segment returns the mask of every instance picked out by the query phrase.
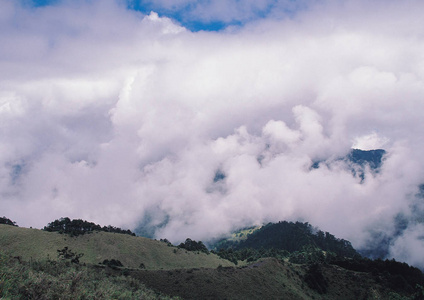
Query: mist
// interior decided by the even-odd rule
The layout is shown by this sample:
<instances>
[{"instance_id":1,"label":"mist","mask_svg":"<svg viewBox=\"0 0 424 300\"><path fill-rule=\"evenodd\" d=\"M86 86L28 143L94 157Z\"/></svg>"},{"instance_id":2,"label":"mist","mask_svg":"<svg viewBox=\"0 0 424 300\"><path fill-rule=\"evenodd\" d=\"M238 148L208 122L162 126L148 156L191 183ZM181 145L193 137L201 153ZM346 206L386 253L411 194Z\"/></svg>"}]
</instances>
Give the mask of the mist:
<instances>
[{"instance_id":1,"label":"mist","mask_svg":"<svg viewBox=\"0 0 424 300\"><path fill-rule=\"evenodd\" d=\"M358 249L370 249L383 240L388 241L387 256L424 268L423 249L423 194L424 172L422 112L424 108L424 65L423 4L418 1L318 1L308 5L303 2L287 11L283 0L272 6L264 3L247 6L243 14L222 4L211 11L201 1L195 8L212 14L195 13L197 21L219 20L230 25L219 31L192 31L184 26L184 20L193 18L194 11L188 11L183 20L175 20L153 11L145 14L129 8L123 1L60 1L49 6L34 7L10 0L0 0L0 82L0 208L3 214L23 226L41 228L59 217L79 218L105 225L111 224L177 243L188 237L209 242L239 228L282 220L304 221L349 241ZM387 150L378 173L365 166L363 179L352 174L352 165L343 159L353 148ZM170 10L168 1L162 1L163 8ZM268 12L255 17L256 10Z\"/></svg>"}]
</instances>

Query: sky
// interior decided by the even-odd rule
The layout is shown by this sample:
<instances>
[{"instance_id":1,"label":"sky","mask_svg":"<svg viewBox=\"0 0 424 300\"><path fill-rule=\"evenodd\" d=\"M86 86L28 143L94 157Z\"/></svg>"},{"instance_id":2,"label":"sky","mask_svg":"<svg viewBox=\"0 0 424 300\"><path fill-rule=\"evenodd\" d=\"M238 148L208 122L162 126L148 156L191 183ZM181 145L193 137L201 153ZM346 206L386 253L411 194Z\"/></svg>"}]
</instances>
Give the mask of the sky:
<instances>
[{"instance_id":1,"label":"sky","mask_svg":"<svg viewBox=\"0 0 424 300\"><path fill-rule=\"evenodd\" d=\"M389 241L388 256L424 268L424 191L418 188L424 181L424 129L422 118L424 107L424 26L422 1L276 0L251 1L141 0L58 0L54 1L0 0L0 212L22 226L40 228L61 217L79 218L103 225L112 225L142 232L177 243L189 238L209 242L239 228L284 220L307 222L351 242L356 249L370 249L382 241ZM350 163L342 159L353 149L386 149L382 167L378 172L365 168L365 180L352 174ZM318 168L310 168L316 162L321 162Z\"/></svg>"}]
</instances>

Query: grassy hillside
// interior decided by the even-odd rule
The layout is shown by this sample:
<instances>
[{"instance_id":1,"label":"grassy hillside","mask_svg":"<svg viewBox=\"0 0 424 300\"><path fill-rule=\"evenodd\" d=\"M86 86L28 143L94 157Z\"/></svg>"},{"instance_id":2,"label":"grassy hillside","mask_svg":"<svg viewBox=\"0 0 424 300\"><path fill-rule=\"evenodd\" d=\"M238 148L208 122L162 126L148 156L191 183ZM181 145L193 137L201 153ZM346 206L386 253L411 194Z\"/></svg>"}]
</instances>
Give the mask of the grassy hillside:
<instances>
[{"instance_id":1,"label":"grassy hillside","mask_svg":"<svg viewBox=\"0 0 424 300\"><path fill-rule=\"evenodd\" d=\"M141 281L111 269L115 273L111 273L107 267L99 267L96 265L86 265L72 264L67 261L60 261L46 260L27 262L21 261L0 252L0 299L12 299L16 300L39 299L75 300L76 299L100 299L104 300L115 299L135 299L154 300L158 299L162 300L179 299L170 297L146 287Z\"/></svg>"},{"instance_id":2,"label":"grassy hillside","mask_svg":"<svg viewBox=\"0 0 424 300\"><path fill-rule=\"evenodd\" d=\"M167 299L174 297L185 299L366 299L412 300L424 299L424 276L420 270L395 261L370 260L359 257L350 258L335 256L332 260L320 259L294 261L287 258L265 258L236 267L231 263L212 254L188 251L171 246L164 242L123 234L102 232L80 235L76 237L34 229L20 228L8 225L0 225L0 298L11 299ZM66 247L76 253L84 253L79 265L68 260L58 260L58 250ZM268 231L255 230L248 236L261 237L258 241L263 245L270 243L272 234L262 234ZM97 264L105 259L122 261L123 267L111 267ZM327 242L341 242L328 234ZM302 257L308 252L294 252ZM245 243L248 239L241 239L240 243ZM139 268L142 263L146 269Z\"/></svg>"},{"instance_id":3,"label":"grassy hillside","mask_svg":"<svg viewBox=\"0 0 424 300\"><path fill-rule=\"evenodd\" d=\"M189 268L215 268L220 265L225 266L229 266L233 264L228 261L220 258L212 253L208 255L204 253L191 252L167 245L166 243L141 237L134 237L129 235L103 232L96 232L75 237L71 237L67 235L43 231L36 229L21 228L0 224L0 243L2 251L6 254L16 256L20 256L24 261L35 260L40 260L48 258L56 260L58 255L57 250L67 247L74 252L84 254L80 259L81 263L97 264L106 259L115 259L121 261L124 266L130 268L138 268L142 264L148 269L164 269Z\"/></svg>"},{"instance_id":4,"label":"grassy hillside","mask_svg":"<svg viewBox=\"0 0 424 300\"><path fill-rule=\"evenodd\" d=\"M256 262L250 265L241 267L226 267L215 269L201 269L160 271L148 271L134 270L130 276L138 279L151 288L172 296L178 296L184 299L306 299L325 299L330 300L347 299L387 299L391 300L400 299L422 299L411 296L412 292L397 291L392 289L389 282L380 274L374 276L370 273L352 271L333 265L326 264L318 266L317 270L311 270L311 266L300 264L294 264L271 258L267 258Z\"/></svg>"}]
</instances>

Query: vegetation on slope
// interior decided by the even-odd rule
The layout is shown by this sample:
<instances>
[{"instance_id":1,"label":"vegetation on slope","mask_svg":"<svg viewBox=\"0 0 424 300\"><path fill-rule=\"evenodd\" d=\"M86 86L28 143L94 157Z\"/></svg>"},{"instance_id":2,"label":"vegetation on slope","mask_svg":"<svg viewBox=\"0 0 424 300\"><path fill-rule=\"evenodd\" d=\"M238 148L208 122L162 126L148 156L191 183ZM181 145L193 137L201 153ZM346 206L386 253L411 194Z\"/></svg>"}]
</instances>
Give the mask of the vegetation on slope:
<instances>
[{"instance_id":1,"label":"vegetation on slope","mask_svg":"<svg viewBox=\"0 0 424 300\"><path fill-rule=\"evenodd\" d=\"M398 262L394 260L380 260L382 259L373 260L362 258L357 258L355 259L341 259L332 261L331 264L339 266L347 270L364 273L370 273L375 276L379 276L379 279L387 284L392 289L396 291L404 291L411 293L417 288L421 289L424 285L424 274L417 268L404 263Z\"/></svg>"},{"instance_id":2,"label":"vegetation on slope","mask_svg":"<svg viewBox=\"0 0 424 300\"><path fill-rule=\"evenodd\" d=\"M111 268L99 266L75 264L66 259L58 261L48 260L25 262L0 254L0 297L7 299L167 299L167 295L189 299L273 299L277 297L283 299L365 299L414 300L423 299L423 288L419 284L411 291L393 286L393 277L388 276L384 270L378 268L372 272L353 271L329 264L295 264L275 259L264 259L243 267L194 268L190 269L155 270L126 269L121 267Z\"/></svg>"},{"instance_id":3,"label":"vegetation on slope","mask_svg":"<svg viewBox=\"0 0 424 300\"><path fill-rule=\"evenodd\" d=\"M135 270L130 272L130 276L138 279L151 288L172 296L179 296L185 299L323 299L331 300L336 299L366 299L413 300L423 299L422 286L417 286L413 291L392 288L390 278L385 277L383 270L378 270L374 273L353 271L344 269L336 265L326 264L296 264L271 258L266 258L245 266L237 267L220 267L216 269L209 269L199 268L186 270L152 271L141 271Z\"/></svg>"},{"instance_id":4,"label":"vegetation on slope","mask_svg":"<svg viewBox=\"0 0 424 300\"><path fill-rule=\"evenodd\" d=\"M245 260L250 262L267 257L277 258L280 263L291 263L301 266L304 270L302 277L303 283L320 295L325 295L325 299L331 299L330 291L338 286L345 285L340 280L346 273L351 274L358 273L350 279L358 282L357 276L366 276L370 277L368 283L361 282L373 287L374 292L381 289L391 293L378 292L378 298L391 299L424 299L424 275L419 269L393 260L372 260L362 257L356 252L348 241L336 238L328 232L323 232L306 223L280 222L276 224L270 223L256 230L243 239L236 239L232 238L218 242L215 247L218 255L235 263ZM373 298L369 292L360 292L358 288L354 294L355 300L360 296ZM332 281L331 276L336 277Z\"/></svg>"},{"instance_id":5,"label":"vegetation on slope","mask_svg":"<svg viewBox=\"0 0 424 300\"><path fill-rule=\"evenodd\" d=\"M107 269L90 266L84 266L66 261L59 261L46 259L38 261L25 262L0 253L0 299L59 299L63 300L84 299L170 299L170 297L161 294L149 289L140 281L132 277L126 276L120 273L110 273Z\"/></svg>"},{"instance_id":6,"label":"vegetation on slope","mask_svg":"<svg viewBox=\"0 0 424 300\"><path fill-rule=\"evenodd\" d=\"M348 241L334 237L330 233L315 229L310 224L306 223L296 222L297 223L282 221L284 222L270 223L258 229L247 235L245 239L235 240L231 239L222 240L215 244L214 248L215 252L221 257L236 263L241 260L253 261L263 257L290 258L293 262L304 263L311 262L315 260L327 261L332 257L347 257L351 258L359 255Z\"/></svg>"},{"instance_id":7,"label":"vegetation on slope","mask_svg":"<svg viewBox=\"0 0 424 300\"><path fill-rule=\"evenodd\" d=\"M111 226L111 225L102 227L99 225L92 222L85 221L81 219L75 219L71 220L67 217L66 217L55 220L44 227L43 231L54 232L58 232L61 234L67 234L71 236L76 236L94 232L96 231L100 231L116 233L127 234L134 236L136 235L129 230L125 230L118 227Z\"/></svg>"},{"instance_id":8,"label":"vegetation on slope","mask_svg":"<svg viewBox=\"0 0 424 300\"><path fill-rule=\"evenodd\" d=\"M209 251L202 241L197 242L189 238L188 237L184 243L180 243L179 248L185 249L189 251L197 251L209 254Z\"/></svg>"},{"instance_id":9,"label":"vegetation on slope","mask_svg":"<svg viewBox=\"0 0 424 300\"><path fill-rule=\"evenodd\" d=\"M10 225L12 226L16 226L17 228L18 224L17 226L16 222L13 221L3 216L4 217L0 217L0 224Z\"/></svg>"},{"instance_id":10,"label":"vegetation on slope","mask_svg":"<svg viewBox=\"0 0 424 300\"><path fill-rule=\"evenodd\" d=\"M166 240L157 241L129 235L103 232L73 236L0 224L0 243L3 252L0 256L0 297L10 299L166 299L167 295L192 299L273 299L277 297L284 299L366 299L413 300L424 299L424 275L416 268L394 261L371 260L360 257L351 247L350 243L315 229L307 223L281 222L277 224L269 224L259 229L251 229L249 234L218 243L229 247L218 251L231 256L237 262L242 258L252 262L236 267L228 261L209 253L203 243L188 239L177 248Z\"/></svg>"},{"instance_id":11,"label":"vegetation on slope","mask_svg":"<svg viewBox=\"0 0 424 300\"><path fill-rule=\"evenodd\" d=\"M78 259L81 263L92 264L96 264L101 263L105 260L115 259L120 261L124 267L132 268L159 269L192 268L215 268L220 265L229 266L234 264L213 254L199 253L185 250L170 245L166 243L141 237L136 237L129 235L104 232L95 232L91 234L71 237L66 235L34 229L15 227L0 224L0 243L2 251L13 256L20 256L23 261L50 259L57 259L57 250L67 248L73 252L84 255Z\"/></svg>"}]
</instances>

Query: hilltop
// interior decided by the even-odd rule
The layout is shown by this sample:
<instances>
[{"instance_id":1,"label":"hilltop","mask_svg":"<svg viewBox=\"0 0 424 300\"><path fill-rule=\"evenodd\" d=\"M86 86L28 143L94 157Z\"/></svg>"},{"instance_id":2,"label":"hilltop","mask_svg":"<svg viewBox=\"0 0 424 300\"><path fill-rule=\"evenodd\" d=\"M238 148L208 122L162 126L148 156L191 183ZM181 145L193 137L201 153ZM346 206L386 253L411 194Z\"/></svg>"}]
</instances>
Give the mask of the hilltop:
<instances>
[{"instance_id":1,"label":"hilltop","mask_svg":"<svg viewBox=\"0 0 424 300\"><path fill-rule=\"evenodd\" d=\"M241 233L237 232L227 239L220 240L213 245L214 250L221 253L225 252L240 253L245 253L247 249L255 253L265 250L277 253L283 256L308 249L315 249L329 253L335 256L351 258L361 255L353 248L350 242L343 239L339 239L328 232L324 232L316 228L313 228L309 223L281 221L277 223L269 223L264 226L250 229L249 233L242 233L247 231L242 229Z\"/></svg>"}]
</instances>

